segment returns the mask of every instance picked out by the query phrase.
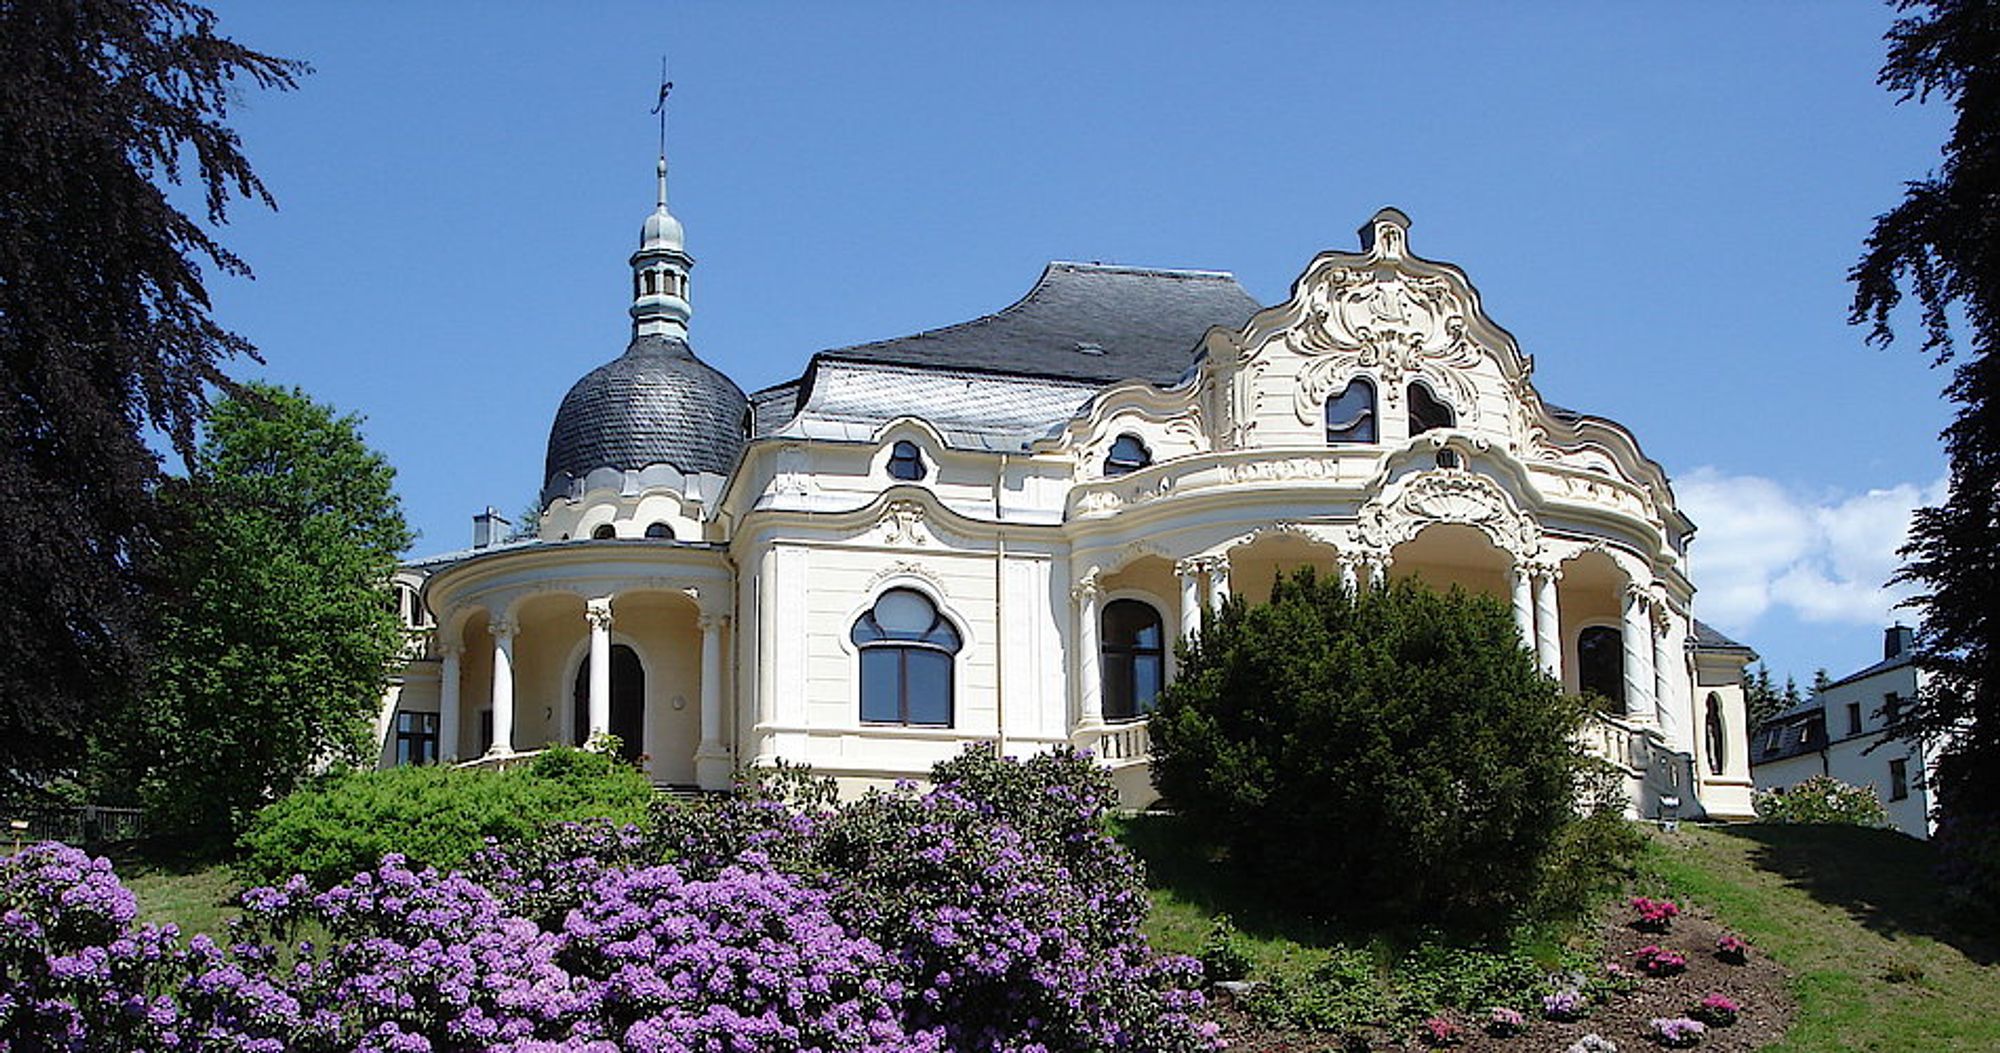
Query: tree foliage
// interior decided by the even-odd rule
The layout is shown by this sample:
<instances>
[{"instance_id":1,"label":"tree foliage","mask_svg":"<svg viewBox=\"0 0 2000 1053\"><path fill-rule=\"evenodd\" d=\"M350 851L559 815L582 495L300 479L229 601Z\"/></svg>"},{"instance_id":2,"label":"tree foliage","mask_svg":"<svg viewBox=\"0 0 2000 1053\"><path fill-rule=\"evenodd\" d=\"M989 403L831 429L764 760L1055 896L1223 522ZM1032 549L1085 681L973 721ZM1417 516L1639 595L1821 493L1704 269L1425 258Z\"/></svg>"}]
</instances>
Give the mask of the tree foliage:
<instances>
[{"instance_id":1,"label":"tree foliage","mask_svg":"<svg viewBox=\"0 0 2000 1053\"><path fill-rule=\"evenodd\" d=\"M1957 115L1939 169L1907 184L1900 204L1877 218L1852 277L1856 287L1851 320L1871 324L1870 341L1885 345L1893 339L1892 318L1907 289L1916 296L1926 351L1953 370L1944 394L1959 405L1956 417L1943 434L1951 481L1944 505L1918 510L1896 581L1918 585L1917 663L1930 674L1927 689L1900 713L1894 734L1947 740L1947 749L1965 758L1940 770L1941 808L1961 807L2000 817L2000 667L2000 477L2000 309L2000 88L2000 4L1990 0L1901 0L1879 81L1905 101L1938 97L1951 104ZM1963 318L1966 346L1962 352L1953 334L1955 313Z\"/></svg>"},{"instance_id":2,"label":"tree foliage","mask_svg":"<svg viewBox=\"0 0 2000 1053\"><path fill-rule=\"evenodd\" d=\"M191 449L207 383L220 381L219 363L253 349L212 320L202 268L247 275L247 268L210 235L236 197L271 203L225 120L240 82L287 90L305 67L251 50L217 35L211 13L179 0L0 0L0 524L8 538L0 553L0 778L31 783L80 759L79 737L110 700L128 691L144 668L143 565L158 528L152 492L160 466L140 432L155 427L185 453ZM164 188L186 180L201 189L207 226L177 209Z\"/></svg>"},{"instance_id":3,"label":"tree foliage","mask_svg":"<svg viewBox=\"0 0 2000 1053\"><path fill-rule=\"evenodd\" d=\"M1269 605L1251 607L1232 599L1185 648L1181 676L1162 696L1151 726L1155 781L1170 805L1227 852L1239 871L1278 901L1317 914L1495 929L1531 907L1546 859L1573 816L1586 765L1575 742L1583 708L1538 671L1507 609L1489 597L1434 593L1407 581L1356 596L1308 571L1277 581Z\"/></svg>"},{"instance_id":4,"label":"tree foliage","mask_svg":"<svg viewBox=\"0 0 2000 1053\"><path fill-rule=\"evenodd\" d=\"M192 827L231 831L318 766L337 766L365 759L371 726L404 635L387 587L399 553L410 541L387 463L363 442L356 417L341 416L297 392L253 384L215 406L188 478L167 481L160 498L177 515L159 560L165 587L157 616L163 631L154 684L133 718L144 750L142 790L163 819Z\"/></svg>"}]
</instances>

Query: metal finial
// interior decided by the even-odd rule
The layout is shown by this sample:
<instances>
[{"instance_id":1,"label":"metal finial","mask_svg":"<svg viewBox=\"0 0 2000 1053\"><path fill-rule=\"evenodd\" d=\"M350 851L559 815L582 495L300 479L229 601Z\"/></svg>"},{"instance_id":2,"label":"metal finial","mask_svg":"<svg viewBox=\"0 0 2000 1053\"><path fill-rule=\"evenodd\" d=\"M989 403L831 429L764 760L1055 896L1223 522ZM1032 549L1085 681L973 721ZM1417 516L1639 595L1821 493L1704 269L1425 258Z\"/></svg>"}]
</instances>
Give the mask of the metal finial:
<instances>
[{"instance_id":1,"label":"metal finial","mask_svg":"<svg viewBox=\"0 0 2000 1053\"><path fill-rule=\"evenodd\" d=\"M659 204L663 209L666 204L666 156L667 100L674 84L668 79L668 58L663 54L660 83L656 103L651 112L659 117Z\"/></svg>"}]
</instances>

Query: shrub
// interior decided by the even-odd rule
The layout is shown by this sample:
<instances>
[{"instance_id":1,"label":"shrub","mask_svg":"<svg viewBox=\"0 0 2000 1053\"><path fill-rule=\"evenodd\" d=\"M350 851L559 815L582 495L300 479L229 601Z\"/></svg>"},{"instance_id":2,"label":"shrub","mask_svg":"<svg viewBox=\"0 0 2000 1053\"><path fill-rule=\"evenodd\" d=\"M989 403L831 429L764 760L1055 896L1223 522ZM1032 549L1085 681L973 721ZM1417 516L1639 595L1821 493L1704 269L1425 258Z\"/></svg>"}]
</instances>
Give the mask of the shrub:
<instances>
[{"instance_id":1,"label":"shrub","mask_svg":"<svg viewBox=\"0 0 2000 1053\"><path fill-rule=\"evenodd\" d=\"M1203 967L1204 978L1211 982L1226 982L1243 980L1250 973L1251 961L1242 937L1226 914L1218 917L1205 937L1197 956Z\"/></svg>"},{"instance_id":2,"label":"shrub","mask_svg":"<svg viewBox=\"0 0 2000 1053\"><path fill-rule=\"evenodd\" d=\"M1507 1007L1495 1007L1490 1012L1486 1025L1487 1032L1495 1037L1506 1038L1521 1034L1528 1028L1525 1016L1517 1010Z\"/></svg>"},{"instance_id":3,"label":"shrub","mask_svg":"<svg viewBox=\"0 0 2000 1053\"><path fill-rule=\"evenodd\" d=\"M1584 769L1575 733L1583 714L1537 668L1506 608L1490 597L1435 593L1407 581L1354 596L1305 570L1276 582L1271 603L1253 608L1232 599L1185 650L1181 675L1164 693L1150 726L1156 786L1205 836L1224 848L1244 879L1280 903L1315 914L1373 921L1415 921L1491 933L1528 910L1544 877L1545 862L1573 813Z\"/></svg>"},{"instance_id":4,"label":"shrub","mask_svg":"<svg viewBox=\"0 0 2000 1053\"><path fill-rule=\"evenodd\" d=\"M1698 1020L1682 1017L1678 1018L1655 1018L1650 1023L1649 1034L1662 1045L1671 1048L1689 1048L1697 1045L1705 1034L1706 1026Z\"/></svg>"},{"instance_id":5,"label":"shrub","mask_svg":"<svg viewBox=\"0 0 2000 1053\"><path fill-rule=\"evenodd\" d=\"M1653 945L1647 945L1633 952L1636 965L1645 974L1653 978L1675 975L1685 970L1686 958L1682 954Z\"/></svg>"},{"instance_id":6,"label":"shrub","mask_svg":"<svg viewBox=\"0 0 2000 1053\"><path fill-rule=\"evenodd\" d=\"M1424 1045L1431 1048L1444 1048L1458 1045L1462 1037L1462 1028L1445 1017L1432 1017L1425 1020L1418 1029L1418 1036Z\"/></svg>"},{"instance_id":7,"label":"shrub","mask_svg":"<svg viewBox=\"0 0 2000 1053\"><path fill-rule=\"evenodd\" d=\"M1680 913L1678 906L1670 900L1638 896L1628 901L1636 916L1632 926L1642 931L1656 933L1665 933L1671 926L1672 919Z\"/></svg>"},{"instance_id":8,"label":"shrub","mask_svg":"<svg viewBox=\"0 0 2000 1053\"><path fill-rule=\"evenodd\" d=\"M1542 997L1542 1014L1549 1019L1557 1021L1574 1021L1584 1016L1588 1009L1588 1001L1578 989L1566 988Z\"/></svg>"},{"instance_id":9,"label":"shrub","mask_svg":"<svg viewBox=\"0 0 2000 1053\"><path fill-rule=\"evenodd\" d=\"M1717 938L1715 951L1717 958L1726 963L1736 965L1747 964L1750 948L1748 942L1741 937L1730 932Z\"/></svg>"},{"instance_id":10,"label":"shrub","mask_svg":"<svg viewBox=\"0 0 2000 1053\"><path fill-rule=\"evenodd\" d=\"M490 839L524 840L544 824L601 817L627 823L641 821L654 794L642 773L610 755L558 746L543 753L524 768L500 772L421 766L346 773L275 803L261 811L238 843L245 853L238 866L247 883L280 883L293 873L303 873L315 887L326 888L374 867L385 855L396 852L417 866L453 867L464 862Z\"/></svg>"},{"instance_id":11,"label":"shrub","mask_svg":"<svg viewBox=\"0 0 2000 1053\"><path fill-rule=\"evenodd\" d=\"M1883 828L1889 825L1885 809L1872 787L1853 786L1824 775L1814 775L1783 792L1759 791L1753 794L1753 807L1761 821L1779 824L1833 824Z\"/></svg>"},{"instance_id":12,"label":"shrub","mask_svg":"<svg viewBox=\"0 0 2000 1053\"><path fill-rule=\"evenodd\" d=\"M1737 1020L1741 1011L1741 1006L1725 995L1718 993L1709 993L1689 1012L1690 1016L1710 1026L1725 1027L1733 1025Z\"/></svg>"}]
</instances>

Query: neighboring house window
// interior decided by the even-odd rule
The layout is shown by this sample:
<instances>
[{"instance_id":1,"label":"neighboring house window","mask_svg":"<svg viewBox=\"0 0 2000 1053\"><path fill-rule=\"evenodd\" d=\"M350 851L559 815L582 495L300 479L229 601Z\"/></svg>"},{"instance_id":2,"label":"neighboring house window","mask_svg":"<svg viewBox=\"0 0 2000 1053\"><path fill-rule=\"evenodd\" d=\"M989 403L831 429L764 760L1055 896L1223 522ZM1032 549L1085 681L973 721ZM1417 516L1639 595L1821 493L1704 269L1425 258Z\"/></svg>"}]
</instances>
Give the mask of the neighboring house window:
<instances>
[{"instance_id":1,"label":"neighboring house window","mask_svg":"<svg viewBox=\"0 0 2000 1053\"><path fill-rule=\"evenodd\" d=\"M1407 389L1409 409L1409 432L1412 437L1431 430L1452 428L1455 424L1455 413L1451 408L1436 397L1428 386L1421 382L1412 382Z\"/></svg>"},{"instance_id":2,"label":"neighboring house window","mask_svg":"<svg viewBox=\"0 0 2000 1053\"><path fill-rule=\"evenodd\" d=\"M1895 693L1887 693L1884 697L1884 705L1882 710L1885 726L1893 726L1898 722L1900 714L1900 699Z\"/></svg>"},{"instance_id":3,"label":"neighboring house window","mask_svg":"<svg viewBox=\"0 0 2000 1053\"><path fill-rule=\"evenodd\" d=\"M1623 681L1623 647L1621 630L1614 627L1596 626L1583 629L1578 638L1579 691L1586 695L1595 694L1615 704L1618 711L1622 713L1624 706Z\"/></svg>"},{"instance_id":4,"label":"neighboring house window","mask_svg":"<svg viewBox=\"0 0 2000 1053\"><path fill-rule=\"evenodd\" d=\"M854 624L850 638L860 651L860 709L863 722L923 726L950 727L953 721L954 657L963 645L959 633L927 597L910 589L889 589Z\"/></svg>"},{"instance_id":5,"label":"neighboring house window","mask_svg":"<svg viewBox=\"0 0 2000 1053\"><path fill-rule=\"evenodd\" d=\"M1164 683L1165 667L1165 649L1162 617L1150 604L1130 599L1108 603L1101 616L1103 715L1112 720L1133 719L1151 712Z\"/></svg>"},{"instance_id":6,"label":"neighboring house window","mask_svg":"<svg viewBox=\"0 0 2000 1053\"><path fill-rule=\"evenodd\" d=\"M904 481L919 481L925 477L926 471L921 453L914 443L907 441L899 441L893 445L888 465L888 473L892 478Z\"/></svg>"},{"instance_id":7,"label":"neighboring house window","mask_svg":"<svg viewBox=\"0 0 2000 1053\"><path fill-rule=\"evenodd\" d=\"M1848 723L1848 735L1859 735L1862 731L1862 722L1861 707L1859 703L1849 703L1845 706Z\"/></svg>"},{"instance_id":8,"label":"neighboring house window","mask_svg":"<svg viewBox=\"0 0 2000 1053\"><path fill-rule=\"evenodd\" d=\"M1365 378L1357 377L1350 380L1346 388L1326 404L1326 439L1329 444L1360 443L1373 443L1377 441L1376 410L1376 395L1374 385Z\"/></svg>"},{"instance_id":9,"label":"neighboring house window","mask_svg":"<svg viewBox=\"0 0 2000 1053\"><path fill-rule=\"evenodd\" d=\"M600 540L611 539L616 537L615 528L610 524L602 524L593 529L592 538Z\"/></svg>"},{"instance_id":10,"label":"neighboring house window","mask_svg":"<svg viewBox=\"0 0 2000 1053\"><path fill-rule=\"evenodd\" d=\"M653 522L645 529L645 537L654 540L674 540L675 535L671 526L664 522Z\"/></svg>"},{"instance_id":11,"label":"neighboring house window","mask_svg":"<svg viewBox=\"0 0 2000 1053\"><path fill-rule=\"evenodd\" d=\"M1723 774L1726 762L1726 738L1720 701L1716 694L1712 693L1707 697L1705 729L1708 764L1711 773L1715 775Z\"/></svg>"},{"instance_id":12,"label":"neighboring house window","mask_svg":"<svg viewBox=\"0 0 2000 1053\"><path fill-rule=\"evenodd\" d=\"M439 713L402 711L397 713L395 737L395 763L399 765L428 764L437 762L439 755L439 737L440 717Z\"/></svg>"},{"instance_id":13,"label":"neighboring house window","mask_svg":"<svg viewBox=\"0 0 2000 1053\"><path fill-rule=\"evenodd\" d=\"M1889 761L1890 789L1890 801L1898 801L1907 799L1909 795L1909 785L1906 759L1898 758Z\"/></svg>"},{"instance_id":14,"label":"neighboring house window","mask_svg":"<svg viewBox=\"0 0 2000 1053\"><path fill-rule=\"evenodd\" d=\"M1108 477L1125 475L1152 464L1151 455L1140 438L1130 433L1120 435L1113 443L1107 456L1104 473Z\"/></svg>"}]
</instances>

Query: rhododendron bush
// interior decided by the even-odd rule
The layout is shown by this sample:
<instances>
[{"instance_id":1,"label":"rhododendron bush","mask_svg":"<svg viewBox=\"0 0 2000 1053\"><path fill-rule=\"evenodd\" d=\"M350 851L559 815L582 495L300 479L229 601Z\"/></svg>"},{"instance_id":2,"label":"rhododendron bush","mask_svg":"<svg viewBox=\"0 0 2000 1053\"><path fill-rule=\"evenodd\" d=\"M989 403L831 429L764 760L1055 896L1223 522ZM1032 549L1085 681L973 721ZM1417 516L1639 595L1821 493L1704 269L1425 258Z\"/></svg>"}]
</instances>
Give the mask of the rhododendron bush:
<instances>
[{"instance_id":1,"label":"rhododendron bush","mask_svg":"<svg viewBox=\"0 0 2000 1053\"><path fill-rule=\"evenodd\" d=\"M662 810L648 829L571 825L524 844L491 847L462 872L413 867L397 856L322 893L300 880L247 892L227 946L135 923L136 903L105 862L56 844L35 847L0 863L0 1050L474 1051L927 1051L1214 1050L1215 1027L1199 1018L1198 965L1152 954L1137 929L1146 907L1138 867L1101 826L1114 794L1089 759L1066 753L1017 762L974 752L938 768L928 793L907 786L837 806L827 786L793 771L735 798Z\"/></svg>"}]
</instances>

